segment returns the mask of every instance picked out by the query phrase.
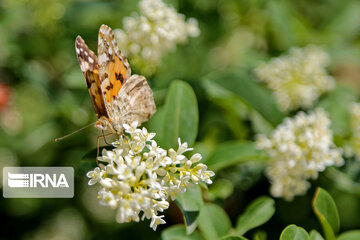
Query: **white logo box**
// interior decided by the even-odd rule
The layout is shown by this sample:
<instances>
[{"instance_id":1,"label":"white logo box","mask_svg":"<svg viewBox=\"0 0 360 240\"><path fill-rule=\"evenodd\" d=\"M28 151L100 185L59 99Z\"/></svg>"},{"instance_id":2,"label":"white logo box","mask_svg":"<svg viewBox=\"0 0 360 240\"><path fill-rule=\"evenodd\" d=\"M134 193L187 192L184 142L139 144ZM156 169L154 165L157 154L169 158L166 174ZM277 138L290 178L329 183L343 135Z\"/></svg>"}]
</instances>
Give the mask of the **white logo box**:
<instances>
[{"instance_id":1,"label":"white logo box","mask_svg":"<svg viewBox=\"0 0 360 240\"><path fill-rule=\"evenodd\" d=\"M3 167L3 197L6 198L72 198L74 195L74 169L71 167Z\"/></svg>"}]
</instances>

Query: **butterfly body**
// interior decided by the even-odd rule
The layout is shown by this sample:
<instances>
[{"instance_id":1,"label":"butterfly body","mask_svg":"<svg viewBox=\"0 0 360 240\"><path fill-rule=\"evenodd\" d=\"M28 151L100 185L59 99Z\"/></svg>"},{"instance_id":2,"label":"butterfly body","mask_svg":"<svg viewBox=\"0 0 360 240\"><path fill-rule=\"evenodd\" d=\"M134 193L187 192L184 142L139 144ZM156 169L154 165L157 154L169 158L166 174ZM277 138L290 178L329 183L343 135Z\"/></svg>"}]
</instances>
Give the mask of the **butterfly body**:
<instances>
[{"instance_id":1,"label":"butterfly body","mask_svg":"<svg viewBox=\"0 0 360 240\"><path fill-rule=\"evenodd\" d=\"M94 126L101 130L108 130L120 134L123 129L123 124L130 124L136 120L139 124L146 121L155 113L156 109L153 97L153 94L144 76L136 75L131 75L131 69L127 59L123 56L118 48L111 28L103 24L99 29L98 52L98 57L88 48L83 39L79 36L76 38L75 47L81 69L85 78L93 106L98 120Z\"/></svg>"}]
</instances>

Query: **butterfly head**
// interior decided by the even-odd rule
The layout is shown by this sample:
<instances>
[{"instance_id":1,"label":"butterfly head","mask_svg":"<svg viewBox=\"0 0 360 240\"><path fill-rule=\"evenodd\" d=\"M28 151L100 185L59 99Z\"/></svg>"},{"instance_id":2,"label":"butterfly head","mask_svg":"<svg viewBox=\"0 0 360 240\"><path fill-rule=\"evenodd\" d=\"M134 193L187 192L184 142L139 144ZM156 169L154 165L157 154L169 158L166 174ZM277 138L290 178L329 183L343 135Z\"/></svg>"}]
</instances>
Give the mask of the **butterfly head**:
<instances>
[{"instance_id":1,"label":"butterfly head","mask_svg":"<svg viewBox=\"0 0 360 240\"><path fill-rule=\"evenodd\" d=\"M109 118L107 118L103 116L101 116L97 121L95 124L95 127L100 130L107 130L109 126L110 129L112 129L112 127L108 119Z\"/></svg>"},{"instance_id":2,"label":"butterfly head","mask_svg":"<svg viewBox=\"0 0 360 240\"><path fill-rule=\"evenodd\" d=\"M122 124L118 123L114 123L108 118L104 116L101 116L97 121L95 125L96 128L103 131L110 129L109 130L115 133L120 134L123 132L124 128Z\"/></svg>"}]
</instances>

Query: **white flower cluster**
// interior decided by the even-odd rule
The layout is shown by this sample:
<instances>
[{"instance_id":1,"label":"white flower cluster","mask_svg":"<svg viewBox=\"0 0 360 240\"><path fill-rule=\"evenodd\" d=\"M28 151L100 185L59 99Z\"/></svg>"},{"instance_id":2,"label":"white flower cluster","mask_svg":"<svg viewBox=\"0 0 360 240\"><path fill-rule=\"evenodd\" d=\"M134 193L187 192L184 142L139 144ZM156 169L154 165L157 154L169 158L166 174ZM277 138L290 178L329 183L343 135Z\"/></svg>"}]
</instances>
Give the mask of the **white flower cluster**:
<instances>
[{"instance_id":1,"label":"white flower cluster","mask_svg":"<svg viewBox=\"0 0 360 240\"><path fill-rule=\"evenodd\" d=\"M124 52L125 55L132 59L132 64L141 64L154 67L158 65L162 57L166 52L175 48L176 44L185 42L188 36L195 37L199 35L200 31L198 27L197 19L191 18L185 21L185 15L177 13L175 9L166 5L162 0L141 0L139 3L140 15L134 13L132 16L124 18L123 23L123 30L119 29L115 30L115 36L120 47Z\"/></svg>"},{"instance_id":2,"label":"white flower cluster","mask_svg":"<svg viewBox=\"0 0 360 240\"><path fill-rule=\"evenodd\" d=\"M289 55L279 57L272 59L269 63L258 66L255 70L255 73L260 80L264 82L272 91L281 110L286 111L296 110L297 108L310 109L321 94L331 89L335 86L335 81L333 77L329 76L325 68L329 65L329 55L321 49L315 46L310 45L302 49L300 48L292 48L289 53Z\"/></svg>"},{"instance_id":3,"label":"white flower cluster","mask_svg":"<svg viewBox=\"0 0 360 240\"><path fill-rule=\"evenodd\" d=\"M352 134L351 139L351 147L353 152L357 159L360 159L360 103L353 103L350 107L350 125Z\"/></svg>"},{"instance_id":4,"label":"white flower cluster","mask_svg":"<svg viewBox=\"0 0 360 240\"><path fill-rule=\"evenodd\" d=\"M97 159L106 164L101 164L86 175L90 178L89 185L97 183L101 184L101 189L98 193L100 204L108 206L113 209L117 209L117 222L121 223L133 221L139 222L142 211L142 219L151 219L151 227L155 230L159 224L166 223L158 213L163 211L169 207L169 197L173 200L180 194L184 193L191 182L197 184L202 181L208 184L212 183L210 177L215 176L212 171L207 170L207 166L199 162L202 158L200 154L196 153L189 159L182 154L193 149L188 147L187 143L181 143L179 138L179 146L177 150L171 149L167 151L159 147L153 138L156 133L148 133L146 128L136 128L138 122L134 122L131 126L124 124L124 128L127 135L120 135L119 140L113 143L114 149L109 151L104 149L101 157Z\"/></svg>"},{"instance_id":5,"label":"white flower cluster","mask_svg":"<svg viewBox=\"0 0 360 240\"><path fill-rule=\"evenodd\" d=\"M330 121L325 111L321 109L316 109L315 111L308 114L300 112L293 118L287 118L274 130L269 138L261 134L257 141L258 148L266 151L270 158L266 173L272 185L270 190L272 195L276 197L282 197L287 200L292 200L294 196L304 194L310 186L309 179L316 179L318 176L318 172L324 171L326 167L333 165L340 165L344 162L341 151L337 148L332 141L332 131L329 129Z\"/></svg>"}]
</instances>

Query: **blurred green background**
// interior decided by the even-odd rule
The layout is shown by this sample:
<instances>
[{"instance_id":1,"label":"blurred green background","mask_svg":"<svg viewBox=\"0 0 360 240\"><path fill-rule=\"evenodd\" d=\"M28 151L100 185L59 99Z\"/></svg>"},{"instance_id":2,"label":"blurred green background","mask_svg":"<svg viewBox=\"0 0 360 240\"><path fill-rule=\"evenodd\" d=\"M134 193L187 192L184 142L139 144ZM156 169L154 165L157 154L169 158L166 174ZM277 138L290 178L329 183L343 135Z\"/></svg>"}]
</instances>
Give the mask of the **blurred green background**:
<instances>
[{"instance_id":1,"label":"blurred green background","mask_svg":"<svg viewBox=\"0 0 360 240\"><path fill-rule=\"evenodd\" d=\"M186 16L198 19L201 32L200 36L189 40L186 44L178 45L176 50L168 53L155 73L147 78L154 92L158 108L162 106L167 88L173 80L180 79L189 83L196 93L200 113L199 130L195 150L201 152L205 158L223 142L231 140L253 140L256 133L271 129L258 114L235 97L221 94L203 82L209 75L230 72L247 75L261 62L283 53L293 46L305 46L311 43L321 46L331 54L332 61L329 71L352 98L357 99L360 83L360 2L356 0L286 1L280 0L169 0L167 2ZM72 166L76 169L82 157L96 146L96 137L100 133L92 127L58 143L53 142L55 138L62 136L96 120L85 83L75 55L74 42L77 35L81 35L92 50L96 51L98 28L103 23L113 28L121 28L123 18L138 10L137 1L132 0L112 1L70 0L0 0L0 166ZM116 224L114 212L98 204L96 197L97 187L88 187L85 172L76 170L75 198L71 199L0 199L0 216L2 220L0 239L160 239L160 232L167 226L161 226L155 233L149 226L149 221L130 224ZM210 199L223 206L233 221L249 202L259 195L268 194L269 185L263 174L263 166L252 162L218 171L216 178L231 182L230 193ZM281 231L287 224L294 223L307 229L320 228L311 210L310 204L314 189L310 189L309 194L289 203L282 200L276 200L276 214L263 228L268 234L268 239L277 239ZM338 204L342 230L360 228L360 191L344 191L335 186L332 174L320 176L316 184L326 187ZM182 217L176 206L172 206L164 213L168 226L182 221ZM359 163L350 158L354 180L359 177ZM133 69L133 73L142 73L139 69ZM153 131L152 124L148 124L149 129ZM230 80L224 77L223 82Z\"/></svg>"}]
</instances>

